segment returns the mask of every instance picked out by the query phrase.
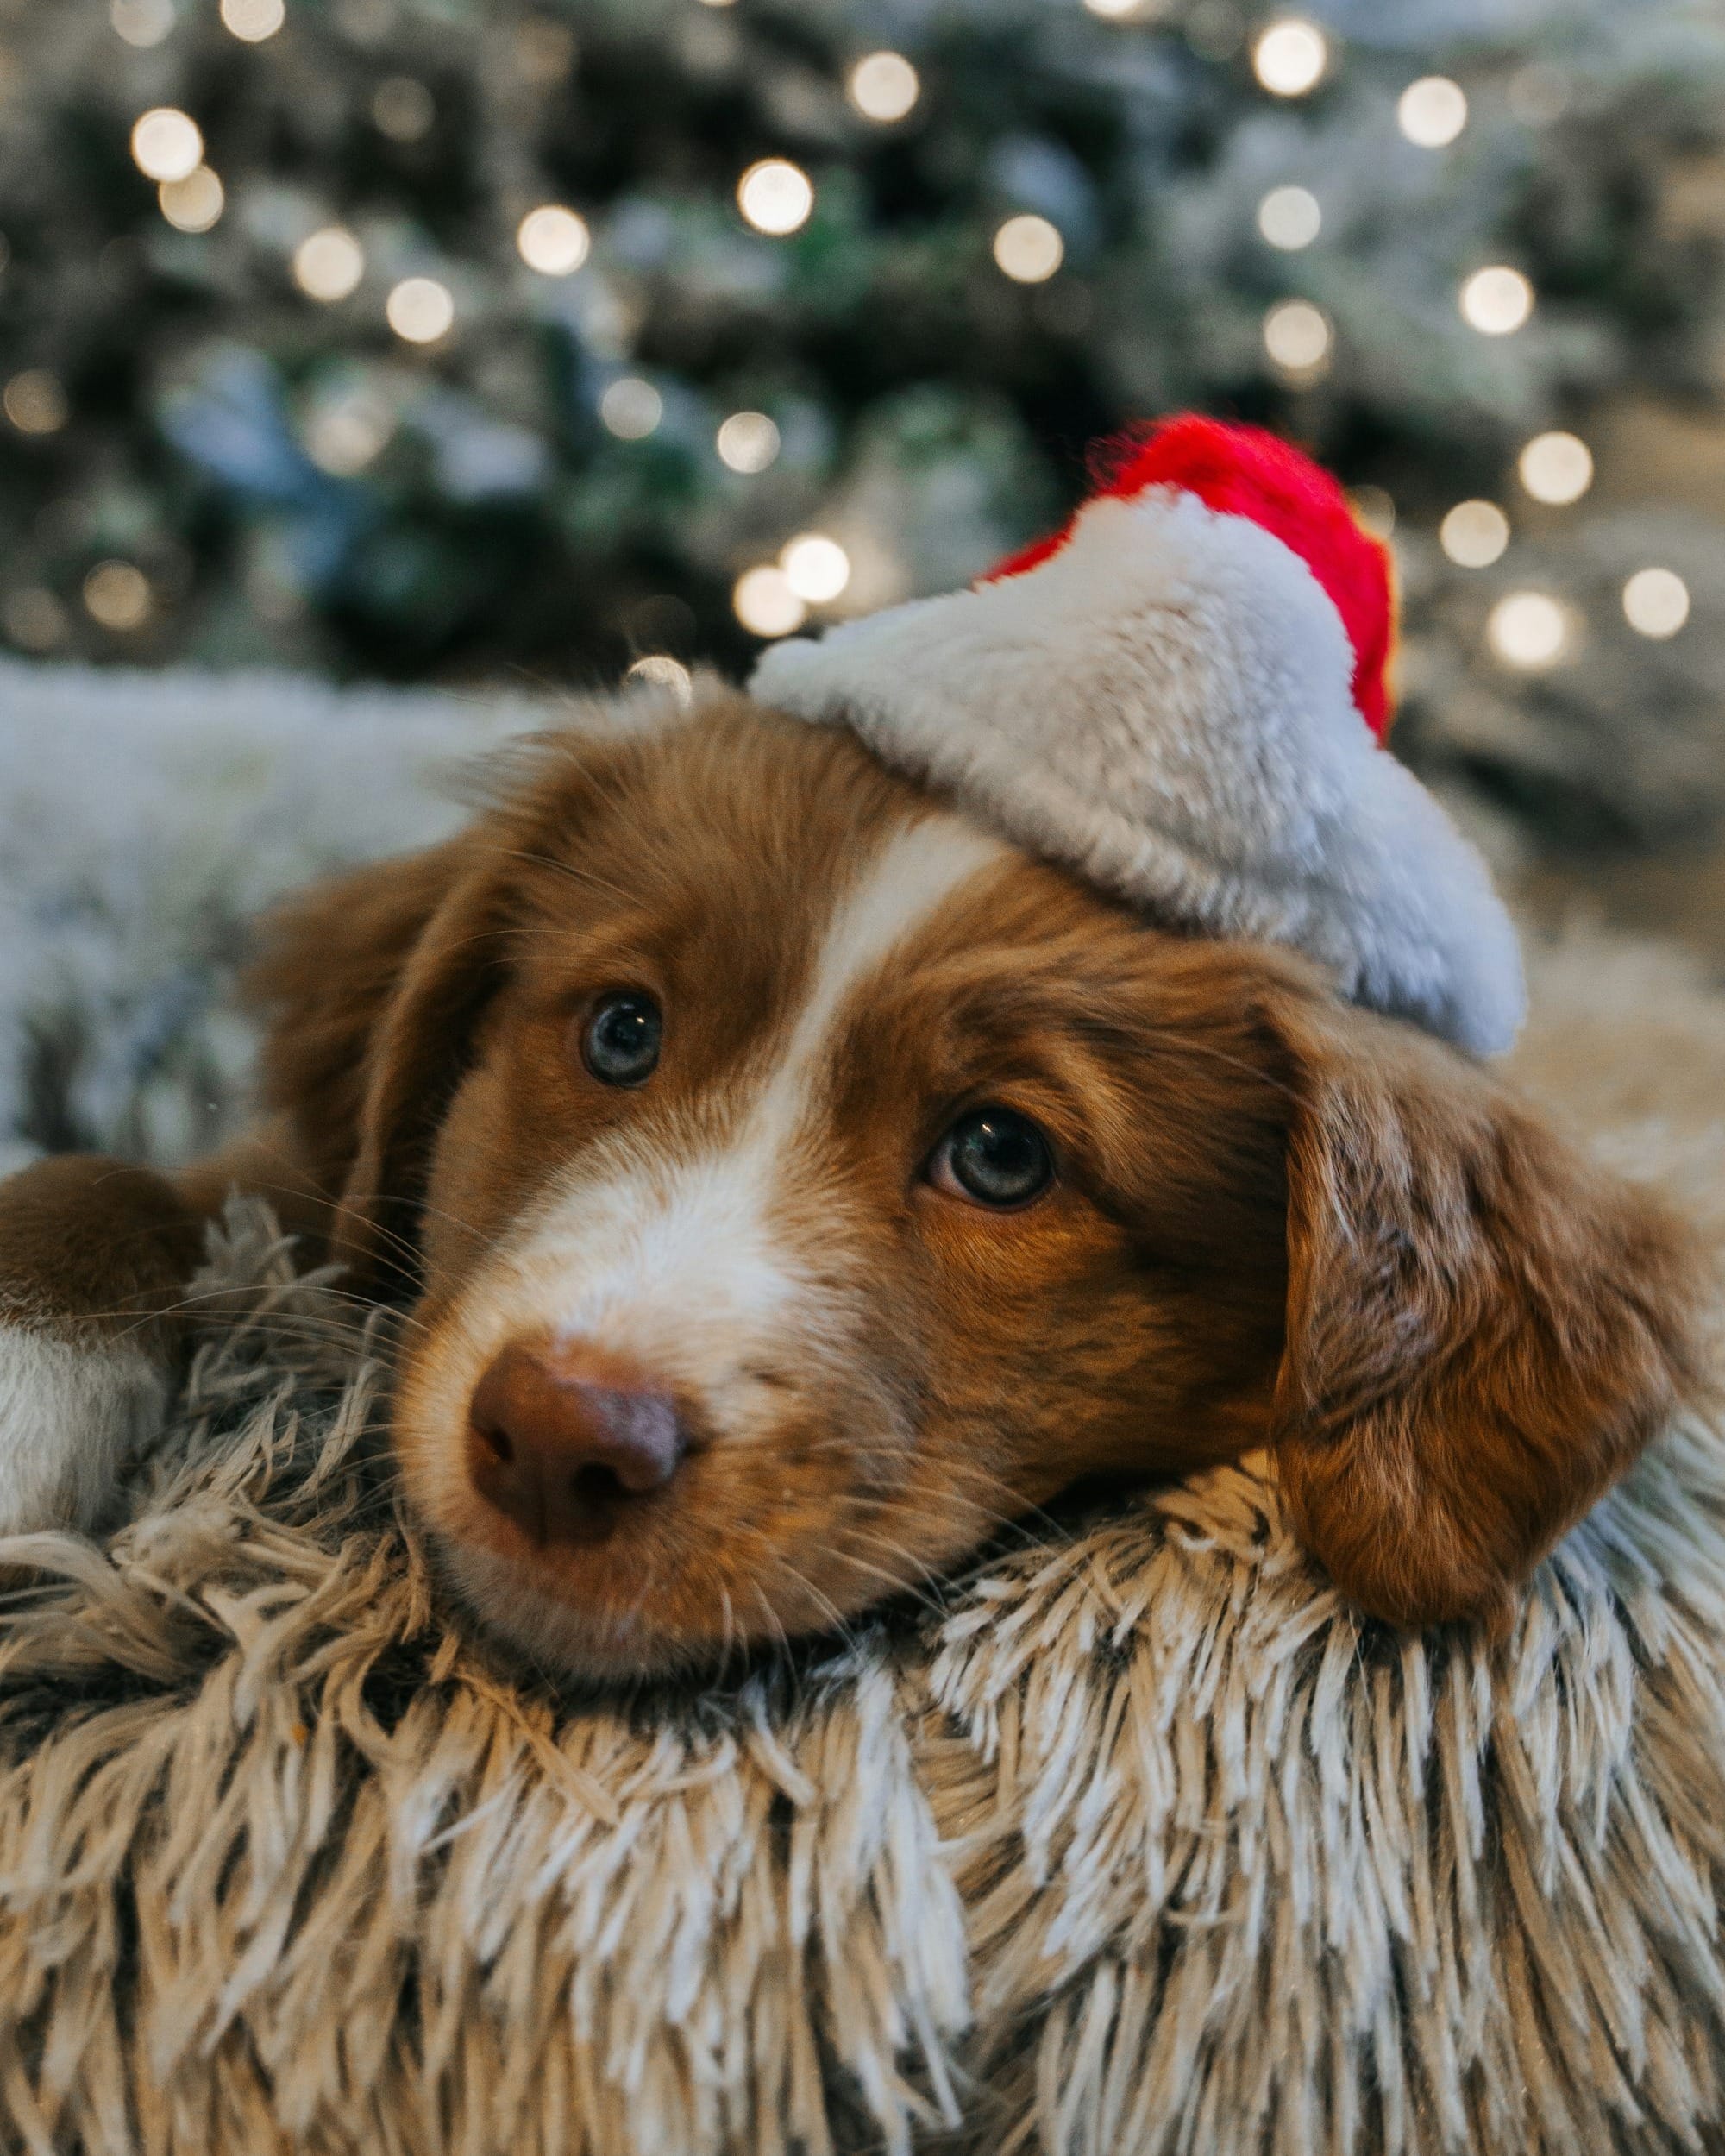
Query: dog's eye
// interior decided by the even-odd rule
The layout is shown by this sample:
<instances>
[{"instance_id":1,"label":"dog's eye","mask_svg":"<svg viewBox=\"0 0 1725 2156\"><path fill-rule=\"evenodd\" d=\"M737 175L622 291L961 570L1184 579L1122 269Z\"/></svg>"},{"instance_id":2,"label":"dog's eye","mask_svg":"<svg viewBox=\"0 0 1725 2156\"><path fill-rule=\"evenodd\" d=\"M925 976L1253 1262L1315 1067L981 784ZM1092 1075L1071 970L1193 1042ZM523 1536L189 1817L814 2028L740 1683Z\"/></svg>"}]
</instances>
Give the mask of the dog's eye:
<instances>
[{"instance_id":1,"label":"dog's eye","mask_svg":"<svg viewBox=\"0 0 1725 2156\"><path fill-rule=\"evenodd\" d=\"M637 1086L649 1078L659 1062L662 1034L662 1016L653 998L638 992L620 992L605 997L597 1006L580 1041L582 1058L588 1071L603 1083L615 1086Z\"/></svg>"},{"instance_id":2,"label":"dog's eye","mask_svg":"<svg viewBox=\"0 0 1725 2156\"><path fill-rule=\"evenodd\" d=\"M929 1165L928 1178L939 1189L983 1205L1002 1209L1025 1206L1041 1195L1053 1179L1053 1160L1048 1141L1034 1122L1012 1109L985 1106L962 1116L937 1147Z\"/></svg>"}]
</instances>

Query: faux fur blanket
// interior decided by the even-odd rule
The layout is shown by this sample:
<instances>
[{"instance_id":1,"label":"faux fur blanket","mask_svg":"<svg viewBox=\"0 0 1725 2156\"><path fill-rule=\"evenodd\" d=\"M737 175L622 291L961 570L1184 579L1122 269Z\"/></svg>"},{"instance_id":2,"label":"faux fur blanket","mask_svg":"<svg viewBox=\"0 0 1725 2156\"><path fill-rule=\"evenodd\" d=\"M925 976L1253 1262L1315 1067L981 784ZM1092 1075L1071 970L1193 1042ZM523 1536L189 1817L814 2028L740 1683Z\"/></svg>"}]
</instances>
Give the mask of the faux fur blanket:
<instances>
[{"instance_id":1,"label":"faux fur blanket","mask_svg":"<svg viewBox=\"0 0 1725 2156\"><path fill-rule=\"evenodd\" d=\"M136 1473L124 1521L104 1546L44 1536L9 1548L54 1577L0 1604L0 2148L198 2155L796 2156L873 2149L1129 2156L1693 2150L1725 2145L1725 1449L1712 1426L1676 1428L1544 1568L1515 1636L1498 1650L1459 1631L1408 1639L1357 1621L1293 1548L1268 1470L1252 1463L1006 1543L940 1592L827 1644L707 1688L583 1700L499 1664L450 1618L394 1500L377 1432L386 1337L361 1331L333 1279L301 1278L262 1212L237 1207L210 1251L210 1320L173 1430ZM1665 1180L1725 1249L1725 1003L1675 954L1582 933L1534 952L1535 1010L1520 1075L1626 1171ZM81 921L95 979L107 866ZM0 809L0 864L29 849ZM72 819L46 874L78 845ZM115 735L116 766L150 752Z\"/></svg>"}]
</instances>

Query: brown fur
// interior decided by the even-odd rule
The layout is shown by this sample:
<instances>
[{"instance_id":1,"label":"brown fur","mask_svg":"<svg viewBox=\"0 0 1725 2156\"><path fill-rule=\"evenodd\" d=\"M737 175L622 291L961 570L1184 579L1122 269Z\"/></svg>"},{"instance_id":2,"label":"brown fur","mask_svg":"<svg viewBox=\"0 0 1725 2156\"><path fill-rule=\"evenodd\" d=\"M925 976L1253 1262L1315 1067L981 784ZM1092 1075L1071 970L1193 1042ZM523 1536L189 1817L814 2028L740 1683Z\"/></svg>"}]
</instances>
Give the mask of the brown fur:
<instances>
[{"instance_id":1,"label":"brown fur","mask_svg":"<svg viewBox=\"0 0 1725 2156\"><path fill-rule=\"evenodd\" d=\"M1402 1026L1345 1009L1307 967L1279 952L1162 935L1056 871L1013 856L943 907L847 1015L794 1154L774 1181L775 1231L806 1255L825 1315L737 1369L708 1346L713 1386L674 1371L698 1443L665 1501L612 1548L534 1549L472 1487L459 1416L474 1333L503 1293L498 1252L552 1191L613 1155L684 1164L740 1127L798 1009L820 928L854 864L932 807L844 736L792 725L736 699L639 738L552 739L464 836L413 860L375 865L311 894L278 919L254 984L270 1020L265 1081L299 1189L337 1209L333 1244L377 1285L410 1281L418 1298L402 1377L398 1437L408 1488L488 1617L539 1646L535 1611L576 1612L595 1636L585 1665L604 1672L713 1656L732 1640L819 1626L963 1555L993 1527L1095 1473L1167 1475L1272 1443L1302 1537L1362 1606L1401 1623L1496 1612L1548 1544L1622 1471L1697 1375L1689 1338L1696 1273L1682 1235L1649 1200L1594 1171L1471 1064ZM934 1190L920 1168L955 1114L984 1098L1019 1109L1051 1134L1061 1171L1049 1195L1021 1213L991 1213ZM620 985L649 989L666 1007L671 1046L651 1085L624 1093L587 1078L570 1041L596 996Z\"/></svg>"}]
</instances>

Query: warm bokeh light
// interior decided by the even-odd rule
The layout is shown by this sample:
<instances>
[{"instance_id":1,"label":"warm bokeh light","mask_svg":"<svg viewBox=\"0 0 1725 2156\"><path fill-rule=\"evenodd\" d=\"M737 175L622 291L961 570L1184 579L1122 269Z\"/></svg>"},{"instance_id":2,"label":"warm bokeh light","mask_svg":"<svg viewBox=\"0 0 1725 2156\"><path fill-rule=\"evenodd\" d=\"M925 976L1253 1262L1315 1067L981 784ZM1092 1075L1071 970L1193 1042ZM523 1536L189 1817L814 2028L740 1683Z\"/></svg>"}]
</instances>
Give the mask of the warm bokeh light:
<instances>
[{"instance_id":1,"label":"warm bokeh light","mask_svg":"<svg viewBox=\"0 0 1725 2156\"><path fill-rule=\"evenodd\" d=\"M1350 498L1356 518L1366 531L1380 540L1388 541L1395 532L1397 519L1396 506L1392 496L1381 487L1365 483L1353 490Z\"/></svg>"},{"instance_id":2,"label":"warm bokeh light","mask_svg":"<svg viewBox=\"0 0 1725 2156\"><path fill-rule=\"evenodd\" d=\"M1485 336L1502 336L1519 330L1529 319L1534 305L1533 286L1522 273L1508 266L1494 265L1476 271L1462 285L1459 294L1460 312L1469 325Z\"/></svg>"},{"instance_id":3,"label":"warm bokeh light","mask_svg":"<svg viewBox=\"0 0 1725 2156\"><path fill-rule=\"evenodd\" d=\"M563 277L575 273L586 260L592 245L588 227L578 213L561 204L545 204L530 211L522 220L517 233L518 249L523 261L531 268L547 276Z\"/></svg>"},{"instance_id":4,"label":"warm bokeh light","mask_svg":"<svg viewBox=\"0 0 1725 2156\"><path fill-rule=\"evenodd\" d=\"M313 233L299 244L293 257L293 273L297 283L308 296L325 304L341 301L355 291L364 273L365 256L357 238L343 226L329 226Z\"/></svg>"},{"instance_id":5,"label":"warm bokeh light","mask_svg":"<svg viewBox=\"0 0 1725 2156\"><path fill-rule=\"evenodd\" d=\"M749 167L737 184L737 198L744 218L756 230L771 236L785 236L800 229L812 214L815 192L806 174L797 166L784 159L767 159Z\"/></svg>"},{"instance_id":6,"label":"warm bokeh light","mask_svg":"<svg viewBox=\"0 0 1725 2156\"><path fill-rule=\"evenodd\" d=\"M336 477L352 477L367 468L386 447L395 430L395 414L383 398L361 389L327 399L310 412L302 431L308 455L320 468Z\"/></svg>"},{"instance_id":7,"label":"warm bokeh light","mask_svg":"<svg viewBox=\"0 0 1725 2156\"><path fill-rule=\"evenodd\" d=\"M1009 218L997 229L993 244L994 259L1000 270L1013 280L1028 284L1044 282L1057 273L1064 258L1064 242L1057 227L1045 217L1027 212Z\"/></svg>"},{"instance_id":8,"label":"warm bokeh light","mask_svg":"<svg viewBox=\"0 0 1725 2156\"><path fill-rule=\"evenodd\" d=\"M147 111L136 122L131 134L131 154L143 175L160 183L176 181L188 177L201 163L204 153L203 134L188 114L175 108L161 107Z\"/></svg>"},{"instance_id":9,"label":"warm bokeh light","mask_svg":"<svg viewBox=\"0 0 1725 2156\"><path fill-rule=\"evenodd\" d=\"M1647 567L1632 575L1623 587L1622 600L1624 615L1631 628L1645 637L1661 641L1674 636L1684 626L1690 611L1690 597L1687 585L1675 572L1662 567Z\"/></svg>"},{"instance_id":10,"label":"warm bokeh light","mask_svg":"<svg viewBox=\"0 0 1725 2156\"><path fill-rule=\"evenodd\" d=\"M285 0L221 0L220 16L224 26L235 38L248 43L263 42L279 33L285 20Z\"/></svg>"},{"instance_id":11,"label":"warm bokeh light","mask_svg":"<svg viewBox=\"0 0 1725 2156\"><path fill-rule=\"evenodd\" d=\"M453 296L446 286L429 276L417 276L402 280L392 289L386 305L386 317L392 330L405 342L423 345L439 341L453 326L455 311Z\"/></svg>"},{"instance_id":12,"label":"warm bokeh light","mask_svg":"<svg viewBox=\"0 0 1725 2156\"><path fill-rule=\"evenodd\" d=\"M795 632L806 618L806 607L794 591L782 568L767 563L750 569L738 581L733 591L733 607L739 623L752 633L763 638L780 638Z\"/></svg>"},{"instance_id":13,"label":"warm bokeh light","mask_svg":"<svg viewBox=\"0 0 1725 2156\"><path fill-rule=\"evenodd\" d=\"M693 682L689 669L676 659L668 655L654 654L639 658L626 669L625 681L668 690L679 704L686 706L692 701Z\"/></svg>"},{"instance_id":14,"label":"warm bokeh light","mask_svg":"<svg viewBox=\"0 0 1725 2156\"><path fill-rule=\"evenodd\" d=\"M903 55L893 51L878 51L859 60L851 69L847 82L847 95L854 109L862 116L886 125L901 120L914 108L921 88L916 68Z\"/></svg>"},{"instance_id":15,"label":"warm bokeh light","mask_svg":"<svg viewBox=\"0 0 1725 2156\"><path fill-rule=\"evenodd\" d=\"M1457 139L1467 123L1468 107L1465 94L1457 83L1443 76L1426 76L1409 85L1398 101L1397 117L1401 131L1408 141L1424 148L1444 148Z\"/></svg>"},{"instance_id":16,"label":"warm bokeh light","mask_svg":"<svg viewBox=\"0 0 1725 2156\"><path fill-rule=\"evenodd\" d=\"M435 124L436 111L435 98L425 85L411 76L393 76L380 84L372 98L372 115L374 124L388 139L405 146L422 141Z\"/></svg>"},{"instance_id":17,"label":"warm bokeh light","mask_svg":"<svg viewBox=\"0 0 1725 2156\"><path fill-rule=\"evenodd\" d=\"M110 20L116 33L122 41L137 49L147 49L162 42L175 28L176 12L172 0L111 0Z\"/></svg>"},{"instance_id":18,"label":"warm bokeh light","mask_svg":"<svg viewBox=\"0 0 1725 2156\"><path fill-rule=\"evenodd\" d=\"M1594 473L1593 457L1585 443L1571 433L1555 430L1534 437L1524 446L1518 461L1518 473L1523 487L1535 500L1551 506L1565 506L1578 500L1590 487Z\"/></svg>"},{"instance_id":19,"label":"warm bokeh light","mask_svg":"<svg viewBox=\"0 0 1725 2156\"><path fill-rule=\"evenodd\" d=\"M732 471L743 475L756 475L768 469L778 456L781 446L780 429L768 415L748 410L730 415L717 431L716 445L720 460Z\"/></svg>"},{"instance_id":20,"label":"warm bokeh light","mask_svg":"<svg viewBox=\"0 0 1725 2156\"><path fill-rule=\"evenodd\" d=\"M657 429L664 414L662 393L649 381L637 376L624 376L609 384L601 399L599 411L602 423L613 436L626 442L644 439Z\"/></svg>"},{"instance_id":21,"label":"warm bokeh light","mask_svg":"<svg viewBox=\"0 0 1725 2156\"><path fill-rule=\"evenodd\" d=\"M0 604L0 625L9 641L19 648L34 653L50 652L65 642L71 630L66 610L57 595L42 586L27 586L9 594Z\"/></svg>"},{"instance_id":22,"label":"warm bokeh light","mask_svg":"<svg viewBox=\"0 0 1725 2156\"><path fill-rule=\"evenodd\" d=\"M66 392L57 376L45 369L28 369L10 378L0 393L0 407L14 428L28 436L48 436L62 431L71 416Z\"/></svg>"},{"instance_id":23,"label":"warm bokeh light","mask_svg":"<svg viewBox=\"0 0 1725 2156\"><path fill-rule=\"evenodd\" d=\"M1440 527L1440 544L1446 557L1459 566L1476 569L1490 566L1502 557L1508 545L1510 535L1509 521L1502 508L1490 500L1474 499L1458 503L1446 513Z\"/></svg>"},{"instance_id":24,"label":"warm bokeh light","mask_svg":"<svg viewBox=\"0 0 1725 2156\"><path fill-rule=\"evenodd\" d=\"M1263 327L1264 345L1272 362L1294 376L1314 376L1327 364L1333 346L1333 331L1327 316L1313 303L1300 299L1279 302L1266 313Z\"/></svg>"},{"instance_id":25,"label":"warm bokeh light","mask_svg":"<svg viewBox=\"0 0 1725 2156\"><path fill-rule=\"evenodd\" d=\"M1289 97L1305 95L1320 81L1328 62L1328 48L1322 32L1308 21L1289 17L1272 23L1261 33L1252 49L1253 71L1261 85L1276 96Z\"/></svg>"},{"instance_id":26,"label":"warm bokeh light","mask_svg":"<svg viewBox=\"0 0 1725 2156\"><path fill-rule=\"evenodd\" d=\"M791 540L781 552L780 564L792 591L799 600L810 604L825 604L839 597L850 582L852 567L844 549L829 536L807 532Z\"/></svg>"},{"instance_id":27,"label":"warm bokeh light","mask_svg":"<svg viewBox=\"0 0 1725 2156\"><path fill-rule=\"evenodd\" d=\"M1256 220L1260 234L1268 243L1284 251L1295 251L1308 246L1318 237L1322 223L1321 208L1316 198L1303 186L1287 185L1270 190L1259 203Z\"/></svg>"},{"instance_id":28,"label":"warm bokeh light","mask_svg":"<svg viewBox=\"0 0 1725 2156\"><path fill-rule=\"evenodd\" d=\"M188 234L201 234L212 229L223 215L226 196L220 179L208 166L201 166L182 180L161 183L158 191L159 205L165 220L177 229Z\"/></svg>"},{"instance_id":29,"label":"warm bokeh light","mask_svg":"<svg viewBox=\"0 0 1725 2156\"><path fill-rule=\"evenodd\" d=\"M1503 663L1521 670L1536 670L1552 665L1565 655L1572 638L1571 618L1562 603L1547 593L1528 590L1512 593L1499 600L1488 619L1487 637L1495 653Z\"/></svg>"},{"instance_id":30,"label":"warm bokeh light","mask_svg":"<svg viewBox=\"0 0 1725 2156\"><path fill-rule=\"evenodd\" d=\"M142 627L152 612L153 596L148 581L135 565L121 560L108 560L96 565L85 578L82 594L85 608L97 625L114 632L129 632Z\"/></svg>"}]
</instances>

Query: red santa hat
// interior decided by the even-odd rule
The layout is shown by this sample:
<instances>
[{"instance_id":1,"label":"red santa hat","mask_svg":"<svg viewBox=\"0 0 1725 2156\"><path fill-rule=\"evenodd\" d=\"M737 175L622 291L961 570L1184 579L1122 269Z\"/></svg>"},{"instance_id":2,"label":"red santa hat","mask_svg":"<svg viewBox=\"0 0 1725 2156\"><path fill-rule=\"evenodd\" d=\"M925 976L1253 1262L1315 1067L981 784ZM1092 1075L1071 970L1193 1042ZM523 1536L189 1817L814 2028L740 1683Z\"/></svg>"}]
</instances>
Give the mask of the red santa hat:
<instances>
[{"instance_id":1,"label":"red santa hat","mask_svg":"<svg viewBox=\"0 0 1725 2156\"><path fill-rule=\"evenodd\" d=\"M750 684L761 700L811 720L848 725L884 762L933 783L1007 834L1178 930L1291 945L1330 968L1344 994L1484 1054L1509 1047L1525 1009L1515 933L1482 861L1417 780L1385 748L1395 600L1386 550L1359 527L1338 483L1295 449L1262 431L1186 416L1106 451L1101 487L1061 532L1020 554L972 589L899 606L765 652Z\"/></svg>"}]
</instances>

